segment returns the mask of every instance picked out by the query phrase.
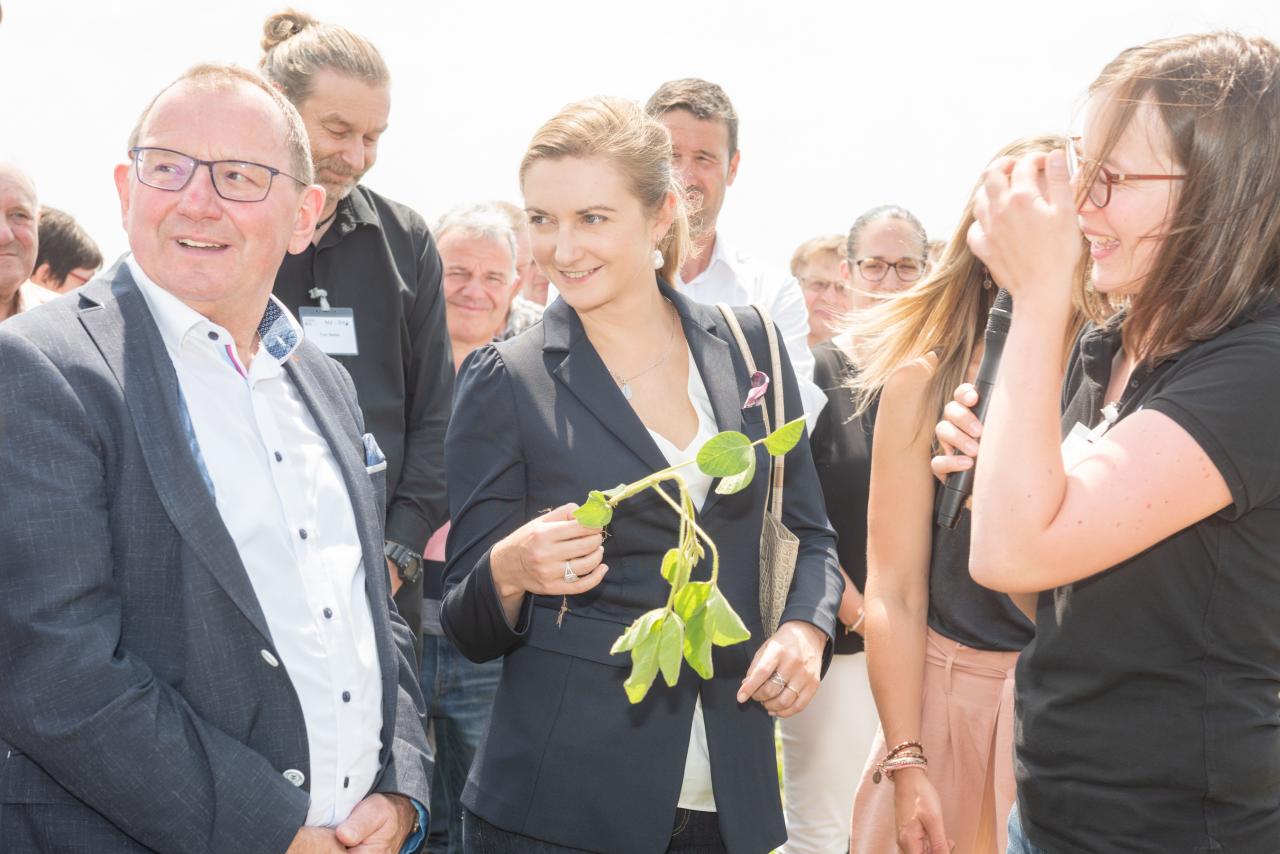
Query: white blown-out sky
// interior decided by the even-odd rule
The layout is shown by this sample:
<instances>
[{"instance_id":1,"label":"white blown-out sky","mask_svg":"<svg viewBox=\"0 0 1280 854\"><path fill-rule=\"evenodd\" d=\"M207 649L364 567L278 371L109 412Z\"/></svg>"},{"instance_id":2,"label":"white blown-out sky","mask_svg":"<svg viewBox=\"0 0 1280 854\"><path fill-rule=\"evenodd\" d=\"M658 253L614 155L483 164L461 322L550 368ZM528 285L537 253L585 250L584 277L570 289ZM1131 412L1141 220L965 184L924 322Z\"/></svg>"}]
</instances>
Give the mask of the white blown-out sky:
<instances>
[{"instance_id":1,"label":"white blown-out sky","mask_svg":"<svg viewBox=\"0 0 1280 854\"><path fill-rule=\"evenodd\" d=\"M520 199L515 170L532 131L565 103L597 93L643 100L664 80L697 75L722 84L740 112L741 170L726 202L720 228L736 245L781 268L797 244L816 234L845 231L862 210L890 201L917 212L933 236L948 237L978 172L997 149L1022 134L1067 130L1077 115L1084 90L1103 65L1123 48L1161 36L1226 27L1280 41L1280 4L1272 0L1026 0L1019 2L868 0L644 0L635 3L600 0L420 0L296 0L295 7L363 34L381 49L393 73L391 124L366 184L421 211L431 221L454 205L491 198ZM99 242L109 262L127 248L110 171L123 157L128 130L150 96L189 65L209 59L255 65L262 20L286 3L259 0L4 0L0 35L0 152L18 160L37 180L42 202L71 211Z\"/></svg>"}]
</instances>

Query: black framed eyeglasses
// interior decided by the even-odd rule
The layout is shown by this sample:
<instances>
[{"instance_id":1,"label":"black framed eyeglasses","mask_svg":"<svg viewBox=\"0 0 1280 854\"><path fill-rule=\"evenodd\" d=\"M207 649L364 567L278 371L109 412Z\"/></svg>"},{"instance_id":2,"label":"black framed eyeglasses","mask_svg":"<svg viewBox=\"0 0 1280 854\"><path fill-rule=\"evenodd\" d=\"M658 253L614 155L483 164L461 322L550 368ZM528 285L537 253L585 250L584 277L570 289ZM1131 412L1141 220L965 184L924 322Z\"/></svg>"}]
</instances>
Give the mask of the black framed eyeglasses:
<instances>
[{"instance_id":1,"label":"black framed eyeglasses","mask_svg":"<svg viewBox=\"0 0 1280 854\"><path fill-rule=\"evenodd\" d=\"M1084 196L1080 198L1081 204L1085 196L1098 209L1104 208L1110 203L1113 186L1124 182L1162 180L1170 181L1187 179L1185 174L1149 174L1115 173L1107 169L1095 160L1082 157L1077 148L1081 138L1077 136L1070 138L1066 150L1068 173L1072 180L1077 180L1077 175L1087 175L1088 170L1093 170L1092 179Z\"/></svg>"},{"instance_id":2,"label":"black framed eyeglasses","mask_svg":"<svg viewBox=\"0 0 1280 854\"><path fill-rule=\"evenodd\" d=\"M129 150L138 180L146 186L165 191L182 191L201 166L208 167L215 192L224 200L242 202L261 202L269 193L275 176L281 175L305 187L307 183L274 167L246 161L230 160L205 161L173 150L151 147L135 147Z\"/></svg>"},{"instance_id":3,"label":"black framed eyeglasses","mask_svg":"<svg viewBox=\"0 0 1280 854\"><path fill-rule=\"evenodd\" d=\"M869 257L854 261L855 265L863 277L869 282L878 283L886 277L890 269L894 270L899 281L906 283L918 280L924 271L924 259L904 258L896 262L889 262L877 257Z\"/></svg>"}]
</instances>

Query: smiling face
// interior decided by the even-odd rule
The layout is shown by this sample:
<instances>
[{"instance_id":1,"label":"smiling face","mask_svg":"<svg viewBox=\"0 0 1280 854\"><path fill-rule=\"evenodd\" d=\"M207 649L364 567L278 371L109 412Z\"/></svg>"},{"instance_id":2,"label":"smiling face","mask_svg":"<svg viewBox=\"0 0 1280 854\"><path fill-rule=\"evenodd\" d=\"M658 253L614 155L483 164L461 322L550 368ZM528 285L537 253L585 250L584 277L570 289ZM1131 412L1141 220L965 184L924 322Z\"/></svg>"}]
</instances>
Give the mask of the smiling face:
<instances>
[{"instance_id":1,"label":"smiling face","mask_svg":"<svg viewBox=\"0 0 1280 854\"><path fill-rule=\"evenodd\" d=\"M841 262L842 275L853 287L851 301L855 310L866 308L878 303L877 295L896 292L912 285L915 281L903 282L899 277L897 268L889 268L879 281L870 281L856 264L857 260L876 259L890 264L903 263L923 267L926 249L917 231L905 220L886 216L865 226L857 237L854 260Z\"/></svg>"},{"instance_id":2,"label":"smiling face","mask_svg":"<svg viewBox=\"0 0 1280 854\"><path fill-rule=\"evenodd\" d=\"M183 189L170 192L147 186L138 181L133 162L116 167L115 177L130 247L139 265L157 284L210 318L264 302L286 251L299 252L308 245L323 197L319 187L303 188L285 176L276 176L266 198L260 202L226 201L215 192L208 167L200 166ZM155 102L139 135L139 146L165 148L205 160L244 160L290 171L285 118L266 92L241 82L214 87L182 81L164 92Z\"/></svg>"},{"instance_id":3,"label":"smiling face","mask_svg":"<svg viewBox=\"0 0 1280 854\"><path fill-rule=\"evenodd\" d=\"M307 129L317 181L326 191L327 196L323 216L328 217L341 199L347 196L376 162L379 141L388 124L390 105L389 87L371 85L357 78L323 68L314 75L310 97L297 106Z\"/></svg>"},{"instance_id":4,"label":"smiling face","mask_svg":"<svg viewBox=\"0 0 1280 854\"><path fill-rule=\"evenodd\" d=\"M1086 199L1078 211L1078 223L1090 245L1093 285L1099 292L1112 295L1132 294L1140 290L1160 247L1167 222L1174 212L1179 182L1164 180L1140 180L1112 185L1110 202L1101 209ZM1179 174L1183 171L1173 158L1167 129L1153 105L1143 102L1101 165L1113 173L1164 175ZM1108 132L1109 106L1104 92L1091 98L1087 107L1083 137L1078 144L1083 158L1097 157L1092 146L1100 145Z\"/></svg>"},{"instance_id":5,"label":"smiling face","mask_svg":"<svg viewBox=\"0 0 1280 854\"><path fill-rule=\"evenodd\" d=\"M673 147L673 163L691 201L691 207L699 223L699 230L708 233L714 231L727 189L735 180L741 152L729 153L729 126L721 119L700 119L687 109L675 108L664 113L658 118L671 135Z\"/></svg>"},{"instance_id":6,"label":"smiling face","mask_svg":"<svg viewBox=\"0 0 1280 854\"><path fill-rule=\"evenodd\" d=\"M463 344L468 352L490 341L502 328L513 295L513 261L508 247L490 238L469 235L463 232L448 232L439 240L438 249L443 267L443 282L448 330L455 349Z\"/></svg>"},{"instance_id":7,"label":"smiling face","mask_svg":"<svg viewBox=\"0 0 1280 854\"><path fill-rule=\"evenodd\" d=\"M12 298L18 287L30 277L33 271L38 247L38 211L35 188L27 177L12 165L0 161L0 303Z\"/></svg>"},{"instance_id":8,"label":"smiling face","mask_svg":"<svg viewBox=\"0 0 1280 854\"><path fill-rule=\"evenodd\" d=\"M650 213L630 190L625 176L613 163L601 158L539 159L528 168L522 181L533 259L569 305L579 312L591 311L641 287L652 287L655 281L651 252L672 225L676 199L670 194L657 212Z\"/></svg>"}]
</instances>

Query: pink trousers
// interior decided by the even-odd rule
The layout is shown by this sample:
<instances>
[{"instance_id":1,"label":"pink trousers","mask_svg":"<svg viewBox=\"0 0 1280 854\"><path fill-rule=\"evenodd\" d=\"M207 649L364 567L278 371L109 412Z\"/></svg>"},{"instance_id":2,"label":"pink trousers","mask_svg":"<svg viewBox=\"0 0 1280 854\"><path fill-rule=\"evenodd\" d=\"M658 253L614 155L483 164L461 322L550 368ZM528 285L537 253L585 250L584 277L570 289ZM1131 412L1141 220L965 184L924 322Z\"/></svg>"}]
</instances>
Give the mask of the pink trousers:
<instances>
[{"instance_id":1,"label":"pink trousers","mask_svg":"<svg viewBox=\"0 0 1280 854\"><path fill-rule=\"evenodd\" d=\"M939 795L946 835L957 843L953 854L1003 854L1007 841L1006 820L1016 797L1012 753L1014 670L1018 653L973 650L929 630L927 635L920 739L928 760L928 777ZM876 764L885 756L886 748L882 729L877 734L855 796L852 820L850 854L894 854L897 850L897 831L894 807L894 788L891 780L871 781Z\"/></svg>"}]
</instances>

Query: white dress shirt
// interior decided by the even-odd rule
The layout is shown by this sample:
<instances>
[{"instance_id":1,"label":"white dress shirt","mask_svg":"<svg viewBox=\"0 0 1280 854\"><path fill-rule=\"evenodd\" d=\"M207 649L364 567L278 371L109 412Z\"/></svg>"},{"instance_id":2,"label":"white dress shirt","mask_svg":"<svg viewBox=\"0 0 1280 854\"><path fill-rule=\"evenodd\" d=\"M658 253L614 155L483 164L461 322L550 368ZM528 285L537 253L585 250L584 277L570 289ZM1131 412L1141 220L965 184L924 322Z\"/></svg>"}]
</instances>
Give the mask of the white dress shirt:
<instances>
[{"instance_id":1,"label":"white dress shirt","mask_svg":"<svg viewBox=\"0 0 1280 854\"><path fill-rule=\"evenodd\" d=\"M369 791L378 772L382 722L382 683L356 523L348 491L332 451L283 365L302 338L302 328L273 296L258 332L262 343L248 366L241 365L232 336L153 282L130 255L127 262L159 328L185 400L206 479L211 486L221 518L234 541L267 622L274 648L294 687L304 716L309 747L310 803L306 825L335 827ZM304 782L298 769L279 769L296 786Z\"/></svg>"},{"instance_id":2,"label":"white dress shirt","mask_svg":"<svg viewBox=\"0 0 1280 854\"><path fill-rule=\"evenodd\" d=\"M777 326L796 375L809 429L813 429L819 414L827 402L827 395L812 381L815 362L808 344L809 322L802 290L794 277L778 271L772 271L732 248L717 230L713 244L709 264L703 272L687 283L677 276L673 286L683 294L700 303L711 305L722 302L732 306L758 305L768 312ZM770 373L767 365L757 365L757 369ZM799 413L790 413L787 420L798 417Z\"/></svg>"},{"instance_id":3,"label":"white dress shirt","mask_svg":"<svg viewBox=\"0 0 1280 854\"><path fill-rule=\"evenodd\" d=\"M678 801L679 808L711 812L716 811L704 718L700 697L696 698L682 786ZM693 358L690 352L688 388L689 399L698 416L698 433L683 450L658 433L650 430L650 434L670 465L677 465L694 458L701 446L718 432L709 396ZM700 510L707 497L713 478L694 465L680 470L695 508ZM687 671L684 678L690 678L691 671Z\"/></svg>"}]
</instances>

